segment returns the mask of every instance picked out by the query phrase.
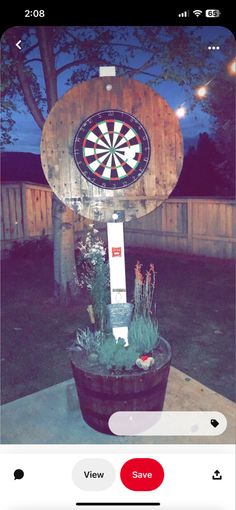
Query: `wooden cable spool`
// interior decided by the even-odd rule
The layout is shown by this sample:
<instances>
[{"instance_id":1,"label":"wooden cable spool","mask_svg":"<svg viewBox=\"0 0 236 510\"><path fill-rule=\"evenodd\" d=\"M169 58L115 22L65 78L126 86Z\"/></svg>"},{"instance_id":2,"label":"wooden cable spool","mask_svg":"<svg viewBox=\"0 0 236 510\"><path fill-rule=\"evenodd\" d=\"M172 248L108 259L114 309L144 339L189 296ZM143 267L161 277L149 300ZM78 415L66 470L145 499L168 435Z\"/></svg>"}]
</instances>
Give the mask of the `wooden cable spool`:
<instances>
[{"instance_id":1,"label":"wooden cable spool","mask_svg":"<svg viewBox=\"0 0 236 510\"><path fill-rule=\"evenodd\" d=\"M125 221L141 217L151 212L166 200L176 185L183 164L183 140L177 117L165 100L148 86L134 80L120 77L103 77L84 82L70 89L53 107L44 125L41 144L41 161L47 179L53 191L62 202L83 216L92 220L111 222L114 211L124 212Z\"/></svg>"}]
</instances>

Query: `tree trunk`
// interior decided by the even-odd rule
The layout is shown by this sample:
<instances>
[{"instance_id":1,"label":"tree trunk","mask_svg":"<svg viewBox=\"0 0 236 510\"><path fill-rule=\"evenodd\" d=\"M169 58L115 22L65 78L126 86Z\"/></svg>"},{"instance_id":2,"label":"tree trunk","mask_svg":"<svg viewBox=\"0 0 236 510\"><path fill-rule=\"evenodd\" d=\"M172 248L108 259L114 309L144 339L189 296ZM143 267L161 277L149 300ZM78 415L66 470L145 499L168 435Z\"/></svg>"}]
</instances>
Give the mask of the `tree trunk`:
<instances>
[{"instance_id":1,"label":"tree trunk","mask_svg":"<svg viewBox=\"0 0 236 510\"><path fill-rule=\"evenodd\" d=\"M52 212L53 216L54 238L54 295L56 300L61 304L67 304L74 301L79 291L78 279L75 262L74 243L74 231L73 227L74 221L74 214L72 210L68 208L53 194L53 205Z\"/></svg>"},{"instance_id":2,"label":"tree trunk","mask_svg":"<svg viewBox=\"0 0 236 510\"><path fill-rule=\"evenodd\" d=\"M57 302L61 304L66 304L74 300L79 290L75 261L74 232L73 226L74 224L74 212L68 208L53 194L52 220L53 221L54 243L54 296ZM46 92L48 107L49 112L58 99L57 90L57 81L55 59L53 47L53 37L46 27L41 26L37 28L40 54L41 55Z\"/></svg>"}]
</instances>

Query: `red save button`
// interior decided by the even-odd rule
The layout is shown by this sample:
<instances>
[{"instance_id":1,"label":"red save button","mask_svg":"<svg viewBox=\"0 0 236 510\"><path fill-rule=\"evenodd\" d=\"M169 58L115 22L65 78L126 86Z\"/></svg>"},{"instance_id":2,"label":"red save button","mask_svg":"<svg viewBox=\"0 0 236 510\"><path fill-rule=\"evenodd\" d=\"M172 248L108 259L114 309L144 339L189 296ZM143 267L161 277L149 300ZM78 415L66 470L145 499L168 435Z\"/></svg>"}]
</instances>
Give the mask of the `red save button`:
<instances>
[{"instance_id":1,"label":"red save button","mask_svg":"<svg viewBox=\"0 0 236 510\"><path fill-rule=\"evenodd\" d=\"M163 468L160 463L153 459L149 458L134 458L126 462L122 467L120 474L121 480L124 485L129 489L135 491L149 491L153 490L157 488L162 484L164 477L164 472Z\"/></svg>"}]
</instances>

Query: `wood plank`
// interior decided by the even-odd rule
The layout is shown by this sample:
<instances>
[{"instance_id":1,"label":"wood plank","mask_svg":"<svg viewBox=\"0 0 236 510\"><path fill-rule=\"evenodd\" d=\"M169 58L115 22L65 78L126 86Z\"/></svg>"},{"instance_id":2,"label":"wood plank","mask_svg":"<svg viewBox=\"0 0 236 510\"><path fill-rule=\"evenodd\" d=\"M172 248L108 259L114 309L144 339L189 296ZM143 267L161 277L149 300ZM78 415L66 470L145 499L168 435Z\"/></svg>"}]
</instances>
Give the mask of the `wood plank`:
<instances>
[{"instance_id":1,"label":"wood plank","mask_svg":"<svg viewBox=\"0 0 236 510\"><path fill-rule=\"evenodd\" d=\"M235 237L236 239L236 232L234 232L233 225L236 219L236 209L227 203L225 208L226 224L226 235L230 237Z\"/></svg>"},{"instance_id":2,"label":"wood plank","mask_svg":"<svg viewBox=\"0 0 236 510\"><path fill-rule=\"evenodd\" d=\"M19 238L23 238L24 234L23 229L22 207L21 194L21 189L20 187L15 190L16 212L17 230L17 237Z\"/></svg>"},{"instance_id":3,"label":"wood plank","mask_svg":"<svg viewBox=\"0 0 236 510\"><path fill-rule=\"evenodd\" d=\"M52 193L48 191L45 192L46 204L46 210L45 214L46 220L46 233L48 234L52 234L53 229L52 220Z\"/></svg>"},{"instance_id":4,"label":"wood plank","mask_svg":"<svg viewBox=\"0 0 236 510\"><path fill-rule=\"evenodd\" d=\"M47 220L46 215L46 194L45 190L40 190L40 207L41 225L41 236L42 234L46 235Z\"/></svg>"},{"instance_id":5,"label":"wood plank","mask_svg":"<svg viewBox=\"0 0 236 510\"><path fill-rule=\"evenodd\" d=\"M14 187L9 187L8 190L9 198L9 202L10 222L10 227L11 239L16 240L17 238L17 230L16 207L16 202L15 191Z\"/></svg>"},{"instance_id":6,"label":"wood plank","mask_svg":"<svg viewBox=\"0 0 236 510\"><path fill-rule=\"evenodd\" d=\"M126 224L125 231L126 244L130 246L147 246L175 251L187 251L186 236L186 223L192 213L192 222L194 227L192 235L192 247L189 251L198 254L230 258L235 256L236 235L235 220L235 203L227 200L201 199L186 199L171 199L154 211L138 220L133 220ZM2 200L2 238L8 242L12 239L25 239L42 234L42 229L51 236L52 230L51 207L51 192L48 186L26 183L18 184L4 183L1 190ZM90 220L76 214L74 228L78 236L81 231L85 231ZM207 233L201 233L203 220L207 226ZM105 223L96 224L101 232L105 229ZM190 210L190 203L192 203L192 212ZM166 228L163 232L163 223ZM213 233L216 227L218 232ZM188 244L191 236L189 233ZM224 218L220 219L223 214Z\"/></svg>"},{"instance_id":7,"label":"wood plank","mask_svg":"<svg viewBox=\"0 0 236 510\"><path fill-rule=\"evenodd\" d=\"M27 227L28 236L31 237L35 237L33 236L37 235L35 227L35 212L34 195L34 191L31 187L26 187L25 189L26 207Z\"/></svg>"},{"instance_id":8,"label":"wood plank","mask_svg":"<svg viewBox=\"0 0 236 510\"><path fill-rule=\"evenodd\" d=\"M229 216L230 219L229 219L231 226L230 228L232 229L232 236L236 238L236 204L235 204L230 208L231 210L231 214Z\"/></svg>"},{"instance_id":9,"label":"wood plank","mask_svg":"<svg viewBox=\"0 0 236 510\"><path fill-rule=\"evenodd\" d=\"M226 236L224 237L211 235L195 234L193 235L193 239L200 239L204 241L223 241L228 242L226 241L232 242L236 242L236 238L234 237L230 237Z\"/></svg>"},{"instance_id":10,"label":"wood plank","mask_svg":"<svg viewBox=\"0 0 236 510\"><path fill-rule=\"evenodd\" d=\"M219 412L223 413L227 420L227 428L223 435L205 438L207 442L226 443L234 443L235 435L235 414L236 408L235 403L219 394L177 369L171 366L164 406L164 411L197 411L209 411L216 410ZM186 438L186 442L200 442L199 438L191 437Z\"/></svg>"},{"instance_id":11,"label":"wood plank","mask_svg":"<svg viewBox=\"0 0 236 510\"><path fill-rule=\"evenodd\" d=\"M21 188L21 193L22 211L23 230L24 240L28 239L29 235L28 223L28 219L27 214L28 214L27 209L26 193L27 187L27 183L23 182Z\"/></svg>"},{"instance_id":12,"label":"wood plank","mask_svg":"<svg viewBox=\"0 0 236 510\"><path fill-rule=\"evenodd\" d=\"M223 204L216 204L217 216L217 226L216 235L225 237L226 235L226 205L222 203Z\"/></svg>"},{"instance_id":13,"label":"wood plank","mask_svg":"<svg viewBox=\"0 0 236 510\"><path fill-rule=\"evenodd\" d=\"M32 199L34 210L34 223L35 235L38 236L40 235L40 216L39 199L39 191L35 188L31 188Z\"/></svg>"},{"instance_id":14,"label":"wood plank","mask_svg":"<svg viewBox=\"0 0 236 510\"><path fill-rule=\"evenodd\" d=\"M188 252L192 253L193 234L193 203L191 199L188 199L187 204L187 238L188 248Z\"/></svg>"},{"instance_id":15,"label":"wood plank","mask_svg":"<svg viewBox=\"0 0 236 510\"><path fill-rule=\"evenodd\" d=\"M10 215L9 204L8 187L3 186L1 190L2 203L3 209L3 214L4 234L4 239L6 240L11 239L11 230Z\"/></svg>"},{"instance_id":16,"label":"wood plank","mask_svg":"<svg viewBox=\"0 0 236 510\"><path fill-rule=\"evenodd\" d=\"M1 197L1 234L0 238L2 243L5 239L4 223L4 219L3 217L4 213L2 199Z\"/></svg>"}]
</instances>

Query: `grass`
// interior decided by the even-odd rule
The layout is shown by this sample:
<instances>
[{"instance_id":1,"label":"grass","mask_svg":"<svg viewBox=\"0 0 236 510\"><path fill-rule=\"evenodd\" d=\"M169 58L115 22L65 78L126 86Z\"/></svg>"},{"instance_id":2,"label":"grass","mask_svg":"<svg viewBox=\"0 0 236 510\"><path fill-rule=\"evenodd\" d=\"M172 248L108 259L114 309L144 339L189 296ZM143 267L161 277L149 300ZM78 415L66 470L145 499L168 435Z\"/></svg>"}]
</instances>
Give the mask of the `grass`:
<instances>
[{"instance_id":1,"label":"grass","mask_svg":"<svg viewBox=\"0 0 236 510\"><path fill-rule=\"evenodd\" d=\"M232 262L198 257L192 257L136 248L135 250L126 250L126 260L128 299L132 299L134 276L134 266L138 258L147 268L152 261L157 272L157 307L160 334L170 342L173 351L172 364L189 375L221 394L233 400L234 396L234 268ZM53 270L51 252L35 256L15 257L2 262L2 350L1 354L2 376L2 401L7 402L40 390L72 377L66 349L72 342L74 332L78 327L83 328L89 324L86 308L88 303L86 295L81 294L78 304L67 307L55 306L52 299L53 285Z\"/></svg>"},{"instance_id":2,"label":"grass","mask_svg":"<svg viewBox=\"0 0 236 510\"><path fill-rule=\"evenodd\" d=\"M2 282L2 350L1 354L2 362L2 402L8 401L39 390L43 388L70 378L71 374L66 349L72 342L75 330L79 327L83 327L88 323L86 310L82 294L78 304L67 307L55 306L52 299L53 285L53 278L52 257L48 255L39 260L26 259L3 261Z\"/></svg>"}]
</instances>

